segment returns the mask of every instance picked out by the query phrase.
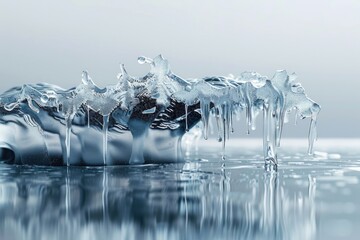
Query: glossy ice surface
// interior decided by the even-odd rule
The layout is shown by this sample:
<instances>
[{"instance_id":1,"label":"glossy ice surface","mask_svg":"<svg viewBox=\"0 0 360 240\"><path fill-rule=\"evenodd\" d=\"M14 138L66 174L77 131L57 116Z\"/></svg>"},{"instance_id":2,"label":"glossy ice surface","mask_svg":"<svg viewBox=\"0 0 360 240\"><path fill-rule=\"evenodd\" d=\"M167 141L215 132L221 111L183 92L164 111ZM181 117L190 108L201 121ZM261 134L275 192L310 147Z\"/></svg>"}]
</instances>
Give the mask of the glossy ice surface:
<instances>
[{"instance_id":1,"label":"glossy ice surface","mask_svg":"<svg viewBox=\"0 0 360 240\"><path fill-rule=\"evenodd\" d=\"M360 197L360 140L328 139L320 139L316 147L314 159L306 154L306 141L284 139L282 149L279 153L279 163L278 172L265 172L261 149L262 139L241 140L233 139L227 148L227 160L221 160L221 146L207 142L199 146L198 152L192 147L188 149L187 162L168 164L110 166L106 167L64 167L0 165L0 239L7 239L161 239L358 239L360 224L360 209L357 204Z\"/></svg>"},{"instance_id":2,"label":"glossy ice surface","mask_svg":"<svg viewBox=\"0 0 360 240\"><path fill-rule=\"evenodd\" d=\"M153 59L142 57L137 58L140 64L148 63L151 71L143 77L132 77L126 71L124 65L120 65L121 72L118 76L118 83L100 89L84 70L81 84L76 87L66 90L54 85L44 83L38 84L27 84L12 88L0 95L0 148L1 158L5 151L8 158L0 160L18 164L51 165L103 165L136 164L183 161L180 143L183 135L201 121L205 140L209 136L210 115L215 118L218 142L222 142L223 159L225 157L225 146L237 123L232 118L239 118L241 112L245 112L247 129L248 134L256 128L256 117L263 114L263 158L268 165L277 165L277 147L279 147L284 123L288 122L290 111L295 111L295 118L310 118L308 154L313 154L313 145L316 139L316 123L321 107L307 96L301 84L295 81L297 77L294 73L289 75L285 70L278 70L271 79L256 72L244 72L236 77L231 74L227 77L217 76L194 79L184 79L171 72L169 62L160 55Z\"/></svg>"}]
</instances>

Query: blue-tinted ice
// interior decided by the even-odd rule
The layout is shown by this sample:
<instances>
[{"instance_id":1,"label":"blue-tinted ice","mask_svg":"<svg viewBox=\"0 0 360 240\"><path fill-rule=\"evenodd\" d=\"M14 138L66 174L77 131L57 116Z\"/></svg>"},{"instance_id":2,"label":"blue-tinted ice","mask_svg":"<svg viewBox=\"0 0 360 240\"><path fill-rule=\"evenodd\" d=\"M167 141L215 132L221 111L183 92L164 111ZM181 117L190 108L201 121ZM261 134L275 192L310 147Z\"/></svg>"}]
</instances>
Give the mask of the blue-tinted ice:
<instances>
[{"instance_id":1,"label":"blue-tinted ice","mask_svg":"<svg viewBox=\"0 0 360 240\"><path fill-rule=\"evenodd\" d=\"M276 148L280 146L280 142L283 126L290 111L294 110L300 118L311 118L309 134L309 155L313 150L313 144L316 138L316 122L320 106L307 97L302 86L295 81L296 74L288 75L285 70L277 71L271 80L254 72L244 72L240 76L216 77L207 77L199 79L184 79L176 75L170 70L168 61L160 55L152 59L140 56L138 60L139 64L148 63L151 68L149 73L141 78L130 76L122 64L117 84L101 89L92 80L87 72L83 72L82 82L79 86L66 90L56 86L47 84L28 84L13 88L0 95L0 144L2 160L10 163L23 164L66 165L98 165L139 164L151 162L182 162L181 137L199 123L203 125L203 138L208 139L209 119L212 115L215 119L218 132L218 140L223 142L223 151L234 125L233 116L245 111L249 131L255 129L255 119L258 114L263 113L263 146L265 163L277 165Z\"/></svg>"}]
</instances>

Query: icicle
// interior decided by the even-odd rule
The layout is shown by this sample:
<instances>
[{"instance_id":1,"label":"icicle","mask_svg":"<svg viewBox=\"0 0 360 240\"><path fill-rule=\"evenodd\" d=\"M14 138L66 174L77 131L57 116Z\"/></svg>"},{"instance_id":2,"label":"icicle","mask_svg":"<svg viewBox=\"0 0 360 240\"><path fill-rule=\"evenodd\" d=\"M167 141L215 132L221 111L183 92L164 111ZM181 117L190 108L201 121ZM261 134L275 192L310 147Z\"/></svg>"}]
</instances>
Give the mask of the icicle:
<instances>
[{"instance_id":1,"label":"icicle","mask_svg":"<svg viewBox=\"0 0 360 240\"><path fill-rule=\"evenodd\" d=\"M255 122L257 114L258 113L254 112L254 108L251 108L251 120L250 124L251 128L252 131L256 130L256 120Z\"/></svg>"},{"instance_id":2,"label":"icicle","mask_svg":"<svg viewBox=\"0 0 360 240\"><path fill-rule=\"evenodd\" d=\"M109 115L104 115L103 118L103 130L102 128L103 134L103 161L104 165L107 165L107 160L108 142L108 131L109 119Z\"/></svg>"},{"instance_id":3,"label":"icicle","mask_svg":"<svg viewBox=\"0 0 360 240\"><path fill-rule=\"evenodd\" d=\"M313 154L313 146L315 141L317 137L316 134L317 136L316 125L317 117L316 115L318 114L313 114L312 118L311 116L310 128L309 126L308 143L308 154L311 155Z\"/></svg>"},{"instance_id":4,"label":"icicle","mask_svg":"<svg viewBox=\"0 0 360 240\"><path fill-rule=\"evenodd\" d=\"M271 114L269 106L265 107L267 108L264 107L264 112L266 112L266 122L265 122L266 126L266 133L264 133L267 141L268 143L270 140L270 124L271 118L270 114ZM264 117L264 122L265 120L265 119Z\"/></svg>"},{"instance_id":5,"label":"icicle","mask_svg":"<svg viewBox=\"0 0 360 240\"><path fill-rule=\"evenodd\" d=\"M247 130L247 134L250 134L251 118L250 113L251 111L249 107L247 106L246 110L246 114Z\"/></svg>"},{"instance_id":6,"label":"icicle","mask_svg":"<svg viewBox=\"0 0 360 240\"><path fill-rule=\"evenodd\" d=\"M273 107L268 105L269 104L264 104L263 109L263 149L265 161L266 164L277 164L277 155L275 152L276 132L276 115L274 111L273 113Z\"/></svg>"},{"instance_id":7,"label":"icicle","mask_svg":"<svg viewBox=\"0 0 360 240\"><path fill-rule=\"evenodd\" d=\"M276 161L277 154L276 153L276 147L275 149L277 137L276 134L276 114L272 105L271 107L270 105L269 110L269 143L273 152L273 159L274 157Z\"/></svg>"},{"instance_id":8,"label":"icicle","mask_svg":"<svg viewBox=\"0 0 360 240\"><path fill-rule=\"evenodd\" d=\"M232 114L230 108L230 104L226 103L224 105L224 111L225 111L224 115L225 117L224 122L226 125L226 127L224 127L224 131L226 131L226 136L228 140L230 136L230 131L231 117L230 115Z\"/></svg>"},{"instance_id":9,"label":"icicle","mask_svg":"<svg viewBox=\"0 0 360 240\"><path fill-rule=\"evenodd\" d=\"M226 134L225 127L226 123L224 122L227 120L223 119L223 124L224 128L223 132L222 147L222 160L225 160L226 146Z\"/></svg>"},{"instance_id":10,"label":"icicle","mask_svg":"<svg viewBox=\"0 0 360 240\"><path fill-rule=\"evenodd\" d=\"M227 130L228 131L227 113L227 106L225 102L221 107L222 107L221 117L222 119L222 131L223 135L222 144L222 160L225 160L225 156L226 140L228 134Z\"/></svg>"},{"instance_id":11,"label":"icicle","mask_svg":"<svg viewBox=\"0 0 360 240\"><path fill-rule=\"evenodd\" d=\"M75 113L70 113L65 117L66 125L65 143L66 155L66 163L68 167L70 164L69 160L70 160L71 138L71 134L72 122L75 115Z\"/></svg>"},{"instance_id":12,"label":"icicle","mask_svg":"<svg viewBox=\"0 0 360 240\"><path fill-rule=\"evenodd\" d=\"M233 106L232 104L231 108L230 117L230 123L231 133L234 133L233 118L233 108L232 110Z\"/></svg>"},{"instance_id":13,"label":"icicle","mask_svg":"<svg viewBox=\"0 0 360 240\"><path fill-rule=\"evenodd\" d=\"M208 139L209 129L209 121L210 109L209 102L203 101L200 102L201 112L201 116L204 127L204 139L206 140Z\"/></svg>"},{"instance_id":14,"label":"icicle","mask_svg":"<svg viewBox=\"0 0 360 240\"><path fill-rule=\"evenodd\" d=\"M225 144L226 139L225 141L225 135L224 138L222 145L222 157L221 158L222 160L226 160L226 154L225 156L226 151Z\"/></svg>"},{"instance_id":15,"label":"icicle","mask_svg":"<svg viewBox=\"0 0 360 240\"><path fill-rule=\"evenodd\" d=\"M213 118L210 118L209 116L209 126L208 124L209 128L209 131L211 135L213 135L215 130L214 131L215 127L213 122Z\"/></svg>"},{"instance_id":16,"label":"icicle","mask_svg":"<svg viewBox=\"0 0 360 240\"><path fill-rule=\"evenodd\" d=\"M264 104L263 111L263 148L264 156L266 159L268 152L268 143L269 139L268 135L269 129L268 130L269 124L268 125L269 119L269 115L268 117L269 111L268 112L269 107Z\"/></svg>"},{"instance_id":17,"label":"icicle","mask_svg":"<svg viewBox=\"0 0 360 240\"><path fill-rule=\"evenodd\" d=\"M186 126L185 131L188 132L189 131L188 124L188 106L189 105L185 104L185 116Z\"/></svg>"},{"instance_id":18,"label":"icicle","mask_svg":"<svg viewBox=\"0 0 360 240\"><path fill-rule=\"evenodd\" d=\"M283 119L284 123L288 123L289 122L289 118L290 110L286 110L288 111L285 111L284 116L284 121Z\"/></svg>"},{"instance_id":19,"label":"icicle","mask_svg":"<svg viewBox=\"0 0 360 240\"><path fill-rule=\"evenodd\" d=\"M297 125L298 115L299 113L297 112L299 112L297 108L295 108L295 114L294 121L294 125Z\"/></svg>"},{"instance_id":20,"label":"icicle","mask_svg":"<svg viewBox=\"0 0 360 240\"><path fill-rule=\"evenodd\" d=\"M320 105L313 103L313 104L310 110L311 110L311 120L309 130L308 139L309 143L308 150L308 154L311 155L313 154L313 147L314 143L317 138L317 131L316 126L317 120L317 116L319 113L321 109Z\"/></svg>"},{"instance_id":21,"label":"icicle","mask_svg":"<svg viewBox=\"0 0 360 240\"><path fill-rule=\"evenodd\" d=\"M249 86L250 83L246 83L245 90L245 94L246 112L247 130L247 134L250 134L250 130L252 122L252 104L250 99Z\"/></svg>"},{"instance_id":22,"label":"icicle","mask_svg":"<svg viewBox=\"0 0 360 240\"><path fill-rule=\"evenodd\" d=\"M276 113L276 137L275 135L276 141L276 146L279 147L280 147L281 137L282 135L283 123L284 125L283 116L284 118L283 113L282 107L277 106Z\"/></svg>"},{"instance_id":23,"label":"icicle","mask_svg":"<svg viewBox=\"0 0 360 240\"><path fill-rule=\"evenodd\" d=\"M87 127L90 128L90 109L88 105L87 108Z\"/></svg>"},{"instance_id":24,"label":"icicle","mask_svg":"<svg viewBox=\"0 0 360 240\"><path fill-rule=\"evenodd\" d=\"M220 118L221 118L220 115L220 111L218 107L215 107L215 116L218 133L218 137L217 139L220 143L222 140L222 131L221 122L222 122Z\"/></svg>"}]
</instances>

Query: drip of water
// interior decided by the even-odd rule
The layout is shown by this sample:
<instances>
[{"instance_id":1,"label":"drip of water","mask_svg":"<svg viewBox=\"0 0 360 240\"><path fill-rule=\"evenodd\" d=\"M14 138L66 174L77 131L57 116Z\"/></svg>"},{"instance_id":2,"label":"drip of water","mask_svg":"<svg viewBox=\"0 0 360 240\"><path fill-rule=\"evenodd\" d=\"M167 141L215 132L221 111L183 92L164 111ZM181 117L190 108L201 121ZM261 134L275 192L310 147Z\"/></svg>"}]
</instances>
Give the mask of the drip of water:
<instances>
[{"instance_id":1,"label":"drip of water","mask_svg":"<svg viewBox=\"0 0 360 240\"><path fill-rule=\"evenodd\" d=\"M19 154L14 154L16 163L23 163L24 153L40 148L39 157L57 164L80 164L103 165L122 163L139 164L160 159L167 161L176 161L180 159L179 143L183 135L201 121L203 126L203 137L208 140L211 117L215 118L218 141L222 143L222 157L225 158L226 143L234 129L233 115L245 110L246 116L247 134L256 129L256 117L263 111L263 149L265 162L277 164L277 153L276 146L280 146L283 125L287 122L289 113L295 109L295 118L311 118L309 133L309 154L313 153L313 146L316 139L316 126L317 116L320 111L320 106L308 98L300 83L295 82L296 76L283 70L277 71L271 79L254 72L245 72L237 77L210 77L184 80L171 71L168 61L160 55L153 59L142 57L137 58L140 64L149 64L150 72L142 78L130 76L121 63L117 84L101 88L97 86L86 71L83 71L81 85L67 90L48 84L28 84L13 88L0 95L0 128L6 129L10 126L18 129L19 135L14 137L6 134L0 135L0 143L15 147ZM22 136L28 134L24 130L24 126L32 136L39 136L38 141L34 141L33 148L24 148L18 144ZM61 124L65 120L65 139L63 138ZM102 149L93 143L102 139ZM111 143L107 142L110 130L113 137ZM58 147L62 145L60 141L65 141L64 152ZM116 156L111 154L115 149L119 152ZM58 162L60 158L64 159L62 163Z\"/></svg>"}]
</instances>

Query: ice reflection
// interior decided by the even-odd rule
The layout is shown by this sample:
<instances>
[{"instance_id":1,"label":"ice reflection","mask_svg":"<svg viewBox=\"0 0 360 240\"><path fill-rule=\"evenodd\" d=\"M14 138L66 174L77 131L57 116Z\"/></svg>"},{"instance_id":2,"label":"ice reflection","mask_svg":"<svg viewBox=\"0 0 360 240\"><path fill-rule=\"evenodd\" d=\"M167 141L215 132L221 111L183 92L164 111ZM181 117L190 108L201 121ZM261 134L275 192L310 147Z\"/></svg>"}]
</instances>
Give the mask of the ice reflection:
<instances>
[{"instance_id":1,"label":"ice reflection","mask_svg":"<svg viewBox=\"0 0 360 240\"><path fill-rule=\"evenodd\" d=\"M100 168L75 168L11 166L0 165L0 231L4 239L168 239L310 239L315 238L317 226L315 196L316 189L312 180L302 179L306 187L287 187L282 173L264 173L263 169L247 165L243 168L221 168L221 162L195 162L182 164L155 165L139 167L123 166Z\"/></svg>"}]
</instances>

